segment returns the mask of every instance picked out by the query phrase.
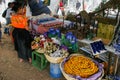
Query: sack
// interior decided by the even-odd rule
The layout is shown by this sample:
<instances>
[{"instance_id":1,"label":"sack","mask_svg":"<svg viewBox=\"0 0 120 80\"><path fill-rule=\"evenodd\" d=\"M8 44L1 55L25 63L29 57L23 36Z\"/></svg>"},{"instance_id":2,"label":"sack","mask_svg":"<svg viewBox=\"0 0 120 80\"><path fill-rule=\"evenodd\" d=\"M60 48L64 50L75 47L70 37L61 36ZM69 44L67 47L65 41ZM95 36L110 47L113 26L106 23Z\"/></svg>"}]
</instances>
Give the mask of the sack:
<instances>
[{"instance_id":1,"label":"sack","mask_svg":"<svg viewBox=\"0 0 120 80\"><path fill-rule=\"evenodd\" d=\"M26 15L27 17L31 17L32 16L32 12L30 11L30 7L27 3L26 11Z\"/></svg>"},{"instance_id":2,"label":"sack","mask_svg":"<svg viewBox=\"0 0 120 80\"><path fill-rule=\"evenodd\" d=\"M62 12L60 8L58 11L58 15L61 16L62 16Z\"/></svg>"},{"instance_id":3,"label":"sack","mask_svg":"<svg viewBox=\"0 0 120 80\"><path fill-rule=\"evenodd\" d=\"M2 14L2 17L6 18L5 17L7 12L7 8Z\"/></svg>"}]
</instances>

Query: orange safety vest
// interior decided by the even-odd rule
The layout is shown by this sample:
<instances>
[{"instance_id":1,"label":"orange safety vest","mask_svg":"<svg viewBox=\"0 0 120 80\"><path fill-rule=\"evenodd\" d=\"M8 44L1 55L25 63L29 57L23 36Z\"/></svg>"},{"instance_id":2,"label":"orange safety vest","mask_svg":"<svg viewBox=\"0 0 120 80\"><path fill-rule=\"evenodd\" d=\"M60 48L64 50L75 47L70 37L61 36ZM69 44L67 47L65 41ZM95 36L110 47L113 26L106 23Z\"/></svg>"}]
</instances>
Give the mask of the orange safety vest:
<instances>
[{"instance_id":1,"label":"orange safety vest","mask_svg":"<svg viewBox=\"0 0 120 80\"><path fill-rule=\"evenodd\" d=\"M20 15L12 15L11 20L11 24L14 28L18 28L25 29L28 27L28 23L27 22L28 20L26 16Z\"/></svg>"}]
</instances>

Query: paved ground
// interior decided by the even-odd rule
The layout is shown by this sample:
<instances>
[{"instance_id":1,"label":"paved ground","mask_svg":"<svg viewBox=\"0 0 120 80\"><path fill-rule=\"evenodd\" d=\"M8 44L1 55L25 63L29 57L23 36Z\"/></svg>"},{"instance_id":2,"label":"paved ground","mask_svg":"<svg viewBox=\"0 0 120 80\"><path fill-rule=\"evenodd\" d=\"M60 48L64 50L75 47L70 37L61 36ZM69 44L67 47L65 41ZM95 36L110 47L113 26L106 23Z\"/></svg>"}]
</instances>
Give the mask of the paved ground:
<instances>
[{"instance_id":1,"label":"paved ground","mask_svg":"<svg viewBox=\"0 0 120 80\"><path fill-rule=\"evenodd\" d=\"M47 68L42 71L40 71L33 67L30 63L26 62L20 63L18 60L17 54L15 50L14 49L13 43L11 41L10 37L6 35L3 35L2 41L4 42L0 43L0 80L67 80L63 77L59 79L54 79L50 77L49 72L49 64Z\"/></svg>"}]
</instances>

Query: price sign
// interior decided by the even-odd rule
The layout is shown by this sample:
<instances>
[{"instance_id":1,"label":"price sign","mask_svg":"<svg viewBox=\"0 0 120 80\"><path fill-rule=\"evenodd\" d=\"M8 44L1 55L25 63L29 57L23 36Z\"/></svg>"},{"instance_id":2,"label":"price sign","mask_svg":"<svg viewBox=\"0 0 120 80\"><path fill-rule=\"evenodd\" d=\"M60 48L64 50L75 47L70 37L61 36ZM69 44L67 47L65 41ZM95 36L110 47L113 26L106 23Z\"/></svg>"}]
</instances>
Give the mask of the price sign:
<instances>
[{"instance_id":1,"label":"price sign","mask_svg":"<svg viewBox=\"0 0 120 80\"><path fill-rule=\"evenodd\" d=\"M95 41L91 43L90 42L90 47L92 51L93 55L95 55L107 52L107 50L106 50L104 45L102 41L100 40L96 41Z\"/></svg>"}]
</instances>

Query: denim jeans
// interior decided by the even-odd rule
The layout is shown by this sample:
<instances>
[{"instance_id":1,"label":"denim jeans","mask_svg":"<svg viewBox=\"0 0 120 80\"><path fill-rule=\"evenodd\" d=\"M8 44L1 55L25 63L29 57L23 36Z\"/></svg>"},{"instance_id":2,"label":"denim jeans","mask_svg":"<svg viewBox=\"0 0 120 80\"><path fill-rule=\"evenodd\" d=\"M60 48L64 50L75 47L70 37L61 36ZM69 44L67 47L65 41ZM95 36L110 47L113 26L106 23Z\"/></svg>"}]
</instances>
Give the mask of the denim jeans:
<instances>
[{"instance_id":1,"label":"denim jeans","mask_svg":"<svg viewBox=\"0 0 120 80\"><path fill-rule=\"evenodd\" d=\"M6 25L7 25L11 23L10 18L6 18Z\"/></svg>"},{"instance_id":2,"label":"denim jeans","mask_svg":"<svg viewBox=\"0 0 120 80\"><path fill-rule=\"evenodd\" d=\"M6 25L9 25L11 23L10 18L6 18ZM4 33L9 35L9 28L6 28L5 26Z\"/></svg>"},{"instance_id":3,"label":"denim jeans","mask_svg":"<svg viewBox=\"0 0 120 80\"><path fill-rule=\"evenodd\" d=\"M4 33L9 35L9 28L5 28L4 31Z\"/></svg>"}]
</instances>

